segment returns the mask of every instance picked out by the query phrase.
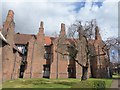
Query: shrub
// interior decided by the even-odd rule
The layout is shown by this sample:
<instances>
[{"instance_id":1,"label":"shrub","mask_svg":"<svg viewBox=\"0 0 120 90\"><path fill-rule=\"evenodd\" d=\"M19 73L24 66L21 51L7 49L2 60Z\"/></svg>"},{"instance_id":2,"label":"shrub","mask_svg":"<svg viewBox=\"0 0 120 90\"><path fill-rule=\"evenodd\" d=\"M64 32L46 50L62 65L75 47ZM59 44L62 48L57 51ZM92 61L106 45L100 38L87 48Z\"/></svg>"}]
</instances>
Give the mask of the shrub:
<instances>
[{"instance_id":1,"label":"shrub","mask_svg":"<svg viewBox=\"0 0 120 90\"><path fill-rule=\"evenodd\" d=\"M96 90L101 90L105 89L105 85L106 87L105 82L106 81L94 81L94 88L98 89Z\"/></svg>"},{"instance_id":2,"label":"shrub","mask_svg":"<svg viewBox=\"0 0 120 90\"><path fill-rule=\"evenodd\" d=\"M80 82L73 86L71 87L74 88L95 88L95 90L104 90L105 88L105 81L94 80L90 81L91 80L88 80L84 81L80 81Z\"/></svg>"}]
</instances>

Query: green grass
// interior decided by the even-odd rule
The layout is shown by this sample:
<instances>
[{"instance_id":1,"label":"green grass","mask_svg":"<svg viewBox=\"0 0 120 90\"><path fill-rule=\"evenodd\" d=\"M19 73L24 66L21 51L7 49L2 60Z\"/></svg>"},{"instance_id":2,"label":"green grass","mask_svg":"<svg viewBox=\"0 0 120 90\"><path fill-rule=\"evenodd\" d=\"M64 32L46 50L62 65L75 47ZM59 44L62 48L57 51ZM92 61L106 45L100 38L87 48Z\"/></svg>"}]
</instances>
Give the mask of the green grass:
<instances>
[{"instance_id":1,"label":"green grass","mask_svg":"<svg viewBox=\"0 0 120 90\"><path fill-rule=\"evenodd\" d=\"M81 81L79 80L81 79L46 79L43 78L39 79L19 79L15 80L7 81L3 83L3 88L69 88L74 84Z\"/></svg>"},{"instance_id":2,"label":"green grass","mask_svg":"<svg viewBox=\"0 0 120 90\"><path fill-rule=\"evenodd\" d=\"M94 87L93 84L95 81L103 81L105 82L105 86L106 88L110 87L111 83L112 83L112 79L95 79L91 78L85 81L80 81L80 79L48 79L42 78L40 79L20 79L7 81L3 83L3 88L92 88Z\"/></svg>"},{"instance_id":3,"label":"green grass","mask_svg":"<svg viewBox=\"0 0 120 90\"><path fill-rule=\"evenodd\" d=\"M85 81L80 81L82 82L75 84L77 85L72 86L72 88L110 88L110 87L112 83L112 79L99 79L89 78L89 79Z\"/></svg>"},{"instance_id":4,"label":"green grass","mask_svg":"<svg viewBox=\"0 0 120 90\"><path fill-rule=\"evenodd\" d=\"M116 74L117 75L113 75L113 78L120 78L120 75Z\"/></svg>"}]
</instances>

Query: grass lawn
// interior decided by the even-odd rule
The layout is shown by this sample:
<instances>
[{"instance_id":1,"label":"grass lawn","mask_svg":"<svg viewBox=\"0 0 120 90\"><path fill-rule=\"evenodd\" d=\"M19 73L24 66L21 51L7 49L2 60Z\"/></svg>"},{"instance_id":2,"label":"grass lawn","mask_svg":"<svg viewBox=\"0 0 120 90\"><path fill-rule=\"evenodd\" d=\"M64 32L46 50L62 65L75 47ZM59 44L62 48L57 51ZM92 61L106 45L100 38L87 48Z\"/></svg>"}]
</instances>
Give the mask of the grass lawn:
<instances>
[{"instance_id":1,"label":"grass lawn","mask_svg":"<svg viewBox=\"0 0 120 90\"><path fill-rule=\"evenodd\" d=\"M118 74L114 75L113 74L113 78L120 78L120 75L116 75Z\"/></svg>"},{"instance_id":2,"label":"grass lawn","mask_svg":"<svg viewBox=\"0 0 120 90\"><path fill-rule=\"evenodd\" d=\"M80 82L80 79L49 79L42 78L38 79L19 79L15 80L7 81L3 83L3 88L70 88L72 85L77 83Z\"/></svg>"},{"instance_id":3,"label":"grass lawn","mask_svg":"<svg viewBox=\"0 0 120 90\"><path fill-rule=\"evenodd\" d=\"M82 81L71 87L74 88L110 88L110 87L112 83L112 80L114 79L101 79L89 78L88 80L84 81Z\"/></svg>"},{"instance_id":4,"label":"grass lawn","mask_svg":"<svg viewBox=\"0 0 120 90\"><path fill-rule=\"evenodd\" d=\"M48 79L43 78L39 79L22 79L12 80L4 82L2 87L5 88L88 88L86 87L91 88L95 87L94 86L90 84L96 81L103 81L105 82L105 86L106 88L110 87L111 83L112 83L112 79L95 79L91 78L85 81L80 81L80 79Z\"/></svg>"}]
</instances>

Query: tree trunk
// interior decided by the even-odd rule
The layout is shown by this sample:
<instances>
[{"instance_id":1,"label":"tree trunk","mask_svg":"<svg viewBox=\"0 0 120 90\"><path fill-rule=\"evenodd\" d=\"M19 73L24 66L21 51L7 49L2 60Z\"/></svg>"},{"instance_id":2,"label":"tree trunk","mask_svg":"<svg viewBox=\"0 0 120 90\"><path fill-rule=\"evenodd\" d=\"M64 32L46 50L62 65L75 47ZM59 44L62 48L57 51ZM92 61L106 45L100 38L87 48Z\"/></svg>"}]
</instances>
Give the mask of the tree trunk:
<instances>
[{"instance_id":1,"label":"tree trunk","mask_svg":"<svg viewBox=\"0 0 120 90\"><path fill-rule=\"evenodd\" d=\"M81 82L83 80L87 80L87 77L88 67L83 66L82 69L82 73Z\"/></svg>"}]
</instances>

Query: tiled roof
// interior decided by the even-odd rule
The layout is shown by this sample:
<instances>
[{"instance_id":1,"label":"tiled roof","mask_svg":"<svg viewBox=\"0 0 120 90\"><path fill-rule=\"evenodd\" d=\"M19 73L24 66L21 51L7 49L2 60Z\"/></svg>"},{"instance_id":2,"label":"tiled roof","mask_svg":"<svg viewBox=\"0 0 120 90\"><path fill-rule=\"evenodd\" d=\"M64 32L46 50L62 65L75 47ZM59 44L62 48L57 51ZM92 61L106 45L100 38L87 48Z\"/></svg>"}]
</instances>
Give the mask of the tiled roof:
<instances>
[{"instance_id":1,"label":"tiled roof","mask_svg":"<svg viewBox=\"0 0 120 90\"><path fill-rule=\"evenodd\" d=\"M47 36L45 36L45 45L49 45L52 44L51 37Z\"/></svg>"},{"instance_id":2,"label":"tiled roof","mask_svg":"<svg viewBox=\"0 0 120 90\"><path fill-rule=\"evenodd\" d=\"M15 44L27 44L27 42L33 37L31 36L36 36L32 34L21 34L17 33L16 35L15 33L15 39L14 37ZM58 37L55 37L45 36L45 43L43 44L47 45L51 45L52 44L52 40L53 41ZM74 43L74 40L70 39L66 39L66 43Z\"/></svg>"},{"instance_id":3,"label":"tiled roof","mask_svg":"<svg viewBox=\"0 0 120 90\"><path fill-rule=\"evenodd\" d=\"M75 40L77 41L77 39L74 40L72 38L70 39L71 38L66 38L65 42L67 43L65 44L70 44L71 42L71 44L75 43ZM58 39L58 37L50 37L51 41L51 42Z\"/></svg>"},{"instance_id":4,"label":"tiled roof","mask_svg":"<svg viewBox=\"0 0 120 90\"><path fill-rule=\"evenodd\" d=\"M31 34L21 34L17 33L16 35L15 33L15 39L14 37L15 44L27 44L27 43L32 37L33 36L35 35ZM45 36L45 45L50 45L51 43L51 37L47 36Z\"/></svg>"},{"instance_id":5,"label":"tiled roof","mask_svg":"<svg viewBox=\"0 0 120 90\"><path fill-rule=\"evenodd\" d=\"M68 38L67 41L69 41L69 43L74 44L77 40L78 39L74 39L76 40Z\"/></svg>"},{"instance_id":6,"label":"tiled roof","mask_svg":"<svg viewBox=\"0 0 120 90\"><path fill-rule=\"evenodd\" d=\"M27 44L27 42L31 39L33 35L31 34L21 34L17 33L17 35L16 33L14 38L15 44Z\"/></svg>"}]
</instances>

